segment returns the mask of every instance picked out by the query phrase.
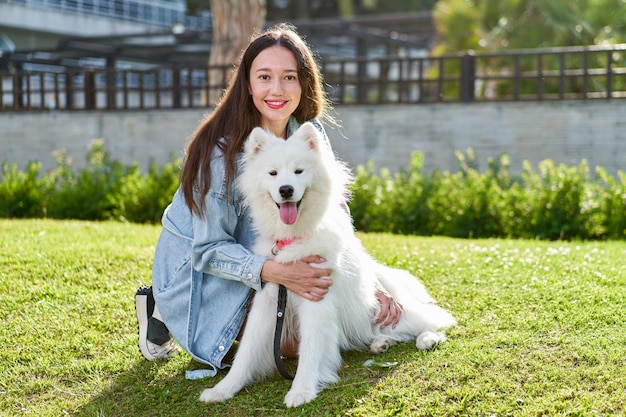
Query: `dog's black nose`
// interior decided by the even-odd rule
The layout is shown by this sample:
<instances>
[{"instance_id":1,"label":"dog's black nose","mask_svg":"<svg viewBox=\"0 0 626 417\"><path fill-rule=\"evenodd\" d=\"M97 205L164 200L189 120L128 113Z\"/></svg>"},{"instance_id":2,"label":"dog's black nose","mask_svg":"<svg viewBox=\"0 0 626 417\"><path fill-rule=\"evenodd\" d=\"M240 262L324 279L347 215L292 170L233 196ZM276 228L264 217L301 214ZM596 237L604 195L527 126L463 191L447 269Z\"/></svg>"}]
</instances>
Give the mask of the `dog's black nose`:
<instances>
[{"instance_id":1,"label":"dog's black nose","mask_svg":"<svg viewBox=\"0 0 626 417\"><path fill-rule=\"evenodd\" d=\"M282 198L287 199L291 198L293 195L294 190L293 186L289 185L284 185L279 188L279 192Z\"/></svg>"}]
</instances>

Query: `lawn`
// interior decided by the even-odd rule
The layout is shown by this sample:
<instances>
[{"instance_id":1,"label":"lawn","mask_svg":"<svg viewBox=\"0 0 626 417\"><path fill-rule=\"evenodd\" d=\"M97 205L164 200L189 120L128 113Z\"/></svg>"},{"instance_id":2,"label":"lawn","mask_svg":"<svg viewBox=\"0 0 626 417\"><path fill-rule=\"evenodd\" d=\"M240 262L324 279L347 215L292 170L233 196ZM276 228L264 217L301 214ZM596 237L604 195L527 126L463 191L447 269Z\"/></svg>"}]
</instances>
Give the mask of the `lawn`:
<instances>
[{"instance_id":1,"label":"lawn","mask_svg":"<svg viewBox=\"0 0 626 417\"><path fill-rule=\"evenodd\" d=\"M430 352L417 352L412 344L398 345L378 357L365 352L346 352L340 382L324 390L314 402L295 409L286 409L281 402L290 384L277 375L250 387L225 404L207 405L196 401L203 388L217 382L213 379L186 381L184 371L200 367L183 354L168 362L151 363L144 361L138 351L133 296L140 283L149 283L153 250L160 230L158 226L119 223L39 220L0 220L0 416L324 416L482 416L625 415L626 407L626 242L553 242L518 240L464 240L447 238L362 234L364 245L380 262L407 269L422 279L433 295L458 318L460 325L448 332L449 341ZM377 366L365 367L366 359L374 359Z\"/></svg>"}]
</instances>

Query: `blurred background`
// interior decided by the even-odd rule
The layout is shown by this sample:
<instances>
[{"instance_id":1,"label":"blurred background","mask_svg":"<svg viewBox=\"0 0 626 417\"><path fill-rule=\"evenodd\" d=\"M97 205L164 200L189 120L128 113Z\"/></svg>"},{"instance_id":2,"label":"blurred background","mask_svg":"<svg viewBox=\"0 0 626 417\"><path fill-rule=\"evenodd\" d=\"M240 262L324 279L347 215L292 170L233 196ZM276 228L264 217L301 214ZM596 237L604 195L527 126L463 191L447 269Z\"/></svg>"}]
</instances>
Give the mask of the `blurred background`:
<instances>
[{"instance_id":1,"label":"blurred background","mask_svg":"<svg viewBox=\"0 0 626 417\"><path fill-rule=\"evenodd\" d=\"M221 95L235 62L254 31L277 22L291 22L311 45L324 75L325 86L343 128L328 131L337 153L353 166L371 161L395 171L407 165L411 152L423 152L425 169L457 169L458 161L454 151L475 148L478 161L508 152L514 172L521 170L524 159L536 163L545 158L573 165L586 158L591 166L601 165L613 172L624 168L623 116L626 107L626 61L626 0L115 0L0 0L0 140L1 160L24 166L31 159L42 161L44 170L55 166L52 152L66 148L79 164L93 139L103 137L114 158L130 163L138 161L144 168L153 157L159 163L167 162L172 151L180 152L188 135Z\"/></svg>"}]
</instances>

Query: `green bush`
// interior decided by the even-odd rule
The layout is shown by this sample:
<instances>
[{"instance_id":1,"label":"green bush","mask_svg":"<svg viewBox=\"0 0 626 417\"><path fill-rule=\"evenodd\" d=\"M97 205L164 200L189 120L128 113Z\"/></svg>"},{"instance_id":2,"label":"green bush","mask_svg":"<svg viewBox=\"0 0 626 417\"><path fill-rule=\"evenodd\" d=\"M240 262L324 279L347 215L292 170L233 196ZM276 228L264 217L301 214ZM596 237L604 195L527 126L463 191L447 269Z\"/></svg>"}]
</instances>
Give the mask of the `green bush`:
<instances>
[{"instance_id":1,"label":"green bush","mask_svg":"<svg viewBox=\"0 0 626 417\"><path fill-rule=\"evenodd\" d=\"M367 166L358 166L356 170L353 186L354 190L358 191L351 196L351 212L354 218L358 218L361 226L368 231L384 231L388 230L388 223L390 214L389 205L387 202L390 197L390 192L393 188L393 181L388 170L384 169L380 172L380 176L376 175L373 163L370 162Z\"/></svg>"},{"instance_id":2,"label":"green bush","mask_svg":"<svg viewBox=\"0 0 626 417\"><path fill-rule=\"evenodd\" d=\"M586 222L586 216L582 209L582 202L585 190L589 183L588 172L588 167L585 161L581 162L577 167L568 167L561 163L558 167L550 160L545 160L539 163L539 172L535 171L529 163L525 161L522 176L522 191L521 195L517 193L513 196L520 199L514 204L524 206L521 211L526 217L527 228L525 233L526 237L557 239L577 237L586 237L583 229Z\"/></svg>"},{"instance_id":3,"label":"green bush","mask_svg":"<svg viewBox=\"0 0 626 417\"><path fill-rule=\"evenodd\" d=\"M537 170L526 160L518 177L510 174L510 158L504 153L497 159L490 159L488 171L481 173L477 172L474 152L470 148L466 154L456 152L460 170L455 173L435 171L430 177L423 172L423 155L414 154L407 168L393 177L385 168L377 175L372 164L357 167L356 180L351 190L353 198L350 205L356 228L363 231L389 232L406 234L439 235L458 237L500 237L554 239L626 239L626 174L620 170L617 180L598 166L594 180L589 177L589 168L585 160L575 167L554 164L550 159L539 162Z\"/></svg>"},{"instance_id":4,"label":"green bush","mask_svg":"<svg viewBox=\"0 0 626 417\"><path fill-rule=\"evenodd\" d=\"M587 205L597 220L591 224L594 228L591 233L598 236L603 236L612 239L626 239L626 173L619 170L617 179L610 176L604 168L596 167L596 173L597 183L593 190L592 199L587 200Z\"/></svg>"},{"instance_id":5,"label":"green bush","mask_svg":"<svg viewBox=\"0 0 626 417\"><path fill-rule=\"evenodd\" d=\"M133 222L148 222L152 223L159 222L164 209L170 202L179 184L180 162L172 156L171 161L162 167L152 160L147 175L142 175L137 165L124 177L121 190L117 216Z\"/></svg>"},{"instance_id":6,"label":"green bush","mask_svg":"<svg viewBox=\"0 0 626 417\"><path fill-rule=\"evenodd\" d=\"M47 188L45 181L39 178L41 167L41 162L32 161L28 163L25 171L20 171L16 164L10 164L5 161L2 165L2 182L0 182L0 217L7 218L40 217L44 215L44 205L45 195Z\"/></svg>"},{"instance_id":7,"label":"green bush","mask_svg":"<svg viewBox=\"0 0 626 417\"><path fill-rule=\"evenodd\" d=\"M389 207L391 210L386 219L390 227L386 230L393 233L416 234L427 234L430 232L428 221L431 215L431 209L427 204L427 198L432 192L435 183L428 178L423 172L423 166L424 158L422 153L413 153L411 157L409 164L406 169L401 171L394 176L392 184L392 188L388 190L389 198Z\"/></svg>"},{"instance_id":8,"label":"green bush","mask_svg":"<svg viewBox=\"0 0 626 417\"><path fill-rule=\"evenodd\" d=\"M47 204L47 216L53 218L67 218L89 220L101 220L113 218L116 207L116 199L120 194L123 179L129 169L125 168L121 163L112 161L104 149L104 143L100 141L93 141L88 151L85 168L77 173L73 170L66 152L60 151L55 153L55 157L58 167L49 173L54 185L53 190Z\"/></svg>"},{"instance_id":9,"label":"green bush","mask_svg":"<svg viewBox=\"0 0 626 417\"><path fill-rule=\"evenodd\" d=\"M433 234L457 237L485 237L492 236L496 230L495 212L492 207L491 190L495 183L494 178L494 173L490 171L483 175L479 174L474 167L475 158L472 150L469 150L467 159L460 151L456 153L461 168L458 173L452 174L446 172L434 175L434 180L437 184L426 203L430 209L431 217L430 223Z\"/></svg>"},{"instance_id":10,"label":"green bush","mask_svg":"<svg viewBox=\"0 0 626 417\"><path fill-rule=\"evenodd\" d=\"M519 175L510 174L510 159L506 154L490 159L488 169L482 173L477 170L476 156L471 148L466 153L456 152L460 170L454 173L436 171L428 176L423 170L423 154L414 152L406 168L395 174L384 168L377 172L373 163L358 166L355 171L350 208L356 228L360 231L462 237L500 237L544 239L626 239L626 174L620 170L616 179L598 166L592 179L586 161L572 167L545 159L535 168L526 160ZM42 175L40 162L30 162L23 172L14 164L3 163L0 185L0 218L43 217L98 220L109 219L137 222L159 222L163 211L178 187L181 161L173 155L170 162L161 167L152 160L147 173L143 174L137 164L125 166L109 157L102 141L94 141L88 151L84 170L74 170L65 151L55 152L56 168Z\"/></svg>"},{"instance_id":11,"label":"green bush","mask_svg":"<svg viewBox=\"0 0 626 417\"><path fill-rule=\"evenodd\" d=\"M65 150L55 152L56 168L40 176L41 163L31 161L24 172L19 171L16 165L5 162L2 166L2 178L0 182L0 217L47 217L51 218L95 220L115 219L137 222L159 222L162 214L178 186L181 161L173 159L162 168L152 161L147 174L142 174L137 164L126 166L117 161L113 161L105 149L103 141L98 140L91 143L87 154L85 168L81 170L75 170Z\"/></svg>"}]
</instances>

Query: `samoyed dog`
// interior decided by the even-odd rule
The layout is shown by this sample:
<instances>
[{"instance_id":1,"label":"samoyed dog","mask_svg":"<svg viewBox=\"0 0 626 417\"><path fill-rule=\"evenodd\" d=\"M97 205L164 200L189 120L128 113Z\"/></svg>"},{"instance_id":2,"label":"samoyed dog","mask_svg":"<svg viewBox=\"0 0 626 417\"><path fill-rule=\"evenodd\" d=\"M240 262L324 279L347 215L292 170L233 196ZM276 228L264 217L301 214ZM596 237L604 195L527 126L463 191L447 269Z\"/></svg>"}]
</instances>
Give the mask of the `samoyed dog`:
<instances>
[{"instance_id":1,"label":"samoyed dog","mask_svg":"<svg viewBox=\"0 0 626 417\"><path fill-rule=\"evenodd\" d=\"M287 407L295 407L313 400L324 386L336 382L342 362L340 351L358 349L380 353L396 342L414 341L418 349L429 349L446 340L443 330L455 324L453 316L435 303L423 285L408 272L381 265L368 255L355 235L351 218L345 204L347 189L351 177L346 165L337 160L323 136L312 123L305 123L286 141L260 128L253 129L245 145L243 167L236 184L250 210L258 238L253 251L282 263L294 262L309 255L320 255L328 261L320 267L330 268L333 283L324 299L318 302L312 302L289 292L284 331L299 333L298 367L292 385L284 400ZM203 391L199 400L206 402L218 402L231 398L251 382L274 373L273 339L276 320L278 285L267 283L262 291L255 295L244 332L231 369L225 377L212 388ZM380 329L380 324L372 324L380 309L376 296L377 285L382 285L405 309L398 326Z\"/></svg>"}]
</instances>

